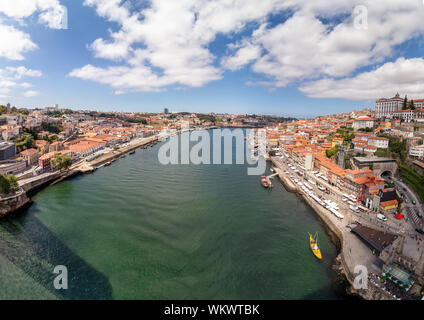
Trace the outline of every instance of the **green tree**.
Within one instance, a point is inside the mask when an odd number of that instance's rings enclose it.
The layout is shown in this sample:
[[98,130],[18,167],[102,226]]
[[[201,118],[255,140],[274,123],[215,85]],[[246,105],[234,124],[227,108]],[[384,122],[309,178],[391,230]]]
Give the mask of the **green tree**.
[[0,175],[0,193],[2,194],[6,194],[10,193],[10,184],[6,177],[4,175]]
[[406,110],[408,105],[408,101],[407,96],[406,94],[403,102],[402,109],[402,110]]
[[72,160],[70,156],[61,154],[60,153],[56,153],[51,161],[54,167],[59,170],[61,171],[64,170],[68,170],[69,168],[72,164]]
[[0,193],[3,194],[8,194],[12,192],[17,192],[15,191],[19,190],[18,179],[13,175],[3,176],[5,175],[0,175]]
[[412,100],[410,101],[409,101],[408,105],[408,109],[415,110],[416,109],[414,103],[414,101]]
[[14,175],[10,174],[12,175],[7,175],[6,178],[8,180],[9,184],[10,190],[15,192],[19,190],[19,187],[18,180],[15,175]]

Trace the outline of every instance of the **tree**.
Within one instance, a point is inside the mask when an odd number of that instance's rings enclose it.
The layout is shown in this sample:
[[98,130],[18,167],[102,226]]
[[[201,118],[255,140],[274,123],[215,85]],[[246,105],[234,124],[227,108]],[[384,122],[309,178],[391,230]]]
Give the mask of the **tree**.
[[3,194],[8,194],[10,191],[10,187],[9,182],[4,175],[0,175],[0,193]]
[[9,176],[0,175],[0,193],[3,194],[8,194],[12,192],[16,192],[19,189],[18,180],[14,175],[7,175]]
[[406,110],[408,105],[408,101],[407,96],[406,94],[403,102],[402,109],[402,110]]
[[6,178],[8,180],[9,184],[10,190],[15,192],[19,190],[19,187],[18,180],[15,175],[10,174],[12,175],[7,175]]
[[60,153],[56,153],[51,161],[54,167],[59,170],[61,171],[64,170],[68,170],[69,168],[72,164],[72,160],[70,156],[61,154]]
[[408,109],[415,110],[416,109],[414,103],[414,101],[412,100],[410,101],[409,101],[408,105]]

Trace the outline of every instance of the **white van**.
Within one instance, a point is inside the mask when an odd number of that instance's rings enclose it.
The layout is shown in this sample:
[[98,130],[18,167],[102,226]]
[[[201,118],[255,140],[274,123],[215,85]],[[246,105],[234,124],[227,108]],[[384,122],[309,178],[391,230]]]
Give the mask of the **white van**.
[[377,214],[377,218],[382,221],[387,221],[387,219],[384,215],[380,214]]

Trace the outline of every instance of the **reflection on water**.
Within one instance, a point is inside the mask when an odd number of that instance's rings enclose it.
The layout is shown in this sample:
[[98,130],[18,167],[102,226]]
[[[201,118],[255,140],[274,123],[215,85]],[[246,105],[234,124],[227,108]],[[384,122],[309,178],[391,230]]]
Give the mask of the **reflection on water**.
[[[43,225],[35,215],[31,214],[20,214],[14,217],[0,222],[0,255],[8,260],[17,268],[21,270],[43,288],[54,296],[61,299],[112,299],[112,289],[106,277],[93,268],[82,259],[76,255],[48,229]],[[58,275],[53,273],[53,268],[58,265],[71,266],[68,271],[69,286],[67,290],[56,290],[53,285],[53,279]],[[33,203],[33,212],[37,212],[37,204]],[[9,298],[3,295],[6,288],[1,288],[3,292],[0,296],[3,298]]]

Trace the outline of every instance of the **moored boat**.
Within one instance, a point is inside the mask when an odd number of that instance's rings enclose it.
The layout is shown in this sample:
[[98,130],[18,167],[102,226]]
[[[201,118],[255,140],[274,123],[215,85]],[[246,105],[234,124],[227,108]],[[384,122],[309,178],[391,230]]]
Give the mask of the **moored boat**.
[[112,162],[111,161],[107,161],[109,162],[105,163],[105,166],[110,166]]
[[270,186],[268,181],[266,177],[267,176],[261,176],[261,185],[266,188],[269,188]]
[[308,232],[309,236],[310,247],[312,251],[316,258],[317,258],[320,260],[322,259],[322,255],[318,245],[318,234],[317,232],[315,238],[309,233]]

